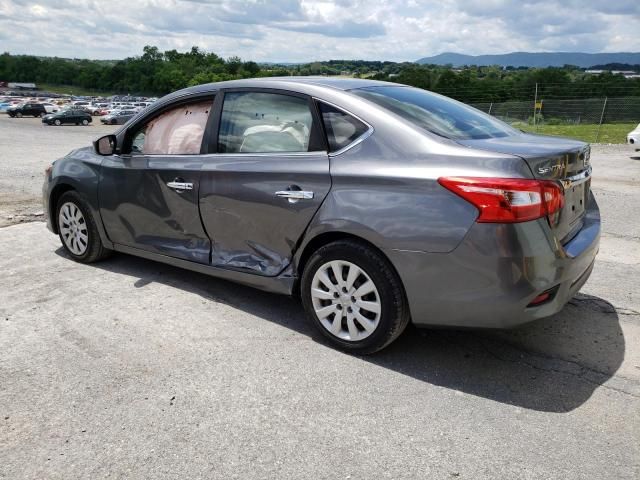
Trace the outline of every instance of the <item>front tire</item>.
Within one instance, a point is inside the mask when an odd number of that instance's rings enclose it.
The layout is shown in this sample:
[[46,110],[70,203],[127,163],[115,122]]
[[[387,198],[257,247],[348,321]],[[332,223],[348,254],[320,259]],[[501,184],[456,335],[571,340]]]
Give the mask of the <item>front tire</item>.
[[82,121],[82,125],[84,126],[88,126],[89,122],[87,119],[83,119]]
[[54,120],[54,124],[57,126],[60,126],[61,125],[61,121],[59,119],[55,119],[57,120]]
[[14,115],[18,118],[22,118],[23,114],[19,112]]
[[301,294],[304,307],[313,324],[332,345],[344,351],[360,354],[370,354],[382,349],[391,343],[405,330],[410,318],[409,311],[401,281],[390,263],[379,252],[363,243],[352,240],[341,240],[323,246],[314,253],[306,264],[301,280]]
[[74,191],[68,191],[61,196],[57,203],[56,216],[59,236],[64,248],[71,258],[82,263],[91,263],[103,259],[111,253],[102,243],[95,221],[92,216],[88,205],[81,195]]

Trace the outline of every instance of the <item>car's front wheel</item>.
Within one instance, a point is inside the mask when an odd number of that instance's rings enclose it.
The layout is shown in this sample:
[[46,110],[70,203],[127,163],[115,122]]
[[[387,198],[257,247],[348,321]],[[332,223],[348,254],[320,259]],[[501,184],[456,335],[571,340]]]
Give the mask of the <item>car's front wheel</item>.
[[363,243],[352,240],[341,240],[323,246],[314,253],[306,264],[302,277],[301,294],[304,308],[318,330],[335,346],[346,351],[361,354],[373,353],[387,346],[401,334],[409,322],[409,311],[401,282],[393,268],[379,252]]
[[23,114],[19,112],[14,115],[18,118],[22,118]]
[[112,252],[102,244],[95,221],[85,200],[76,191],[70,191],[63,194],[57,202],[57,223],[59,236],[66,251],[74,260],[84,263],[90,263],[100,260]]
[[57,126],[60,126],[61,125],[61,121],[59,119],[55,119],[57,120],[54,120],[54,124]]

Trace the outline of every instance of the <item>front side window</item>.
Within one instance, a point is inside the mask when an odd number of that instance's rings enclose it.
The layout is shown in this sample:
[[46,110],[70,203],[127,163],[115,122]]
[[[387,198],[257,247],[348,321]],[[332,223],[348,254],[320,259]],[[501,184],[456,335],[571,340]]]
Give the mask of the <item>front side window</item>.
[[350,92],[373,102],[418,126],[437,135],[452,139],[461,140],[482,139],[504,137],[520,133],[508,125],[476,109],[455,100],[417,88],[392,86],[386,87],[368,87],[354,90]]
[[349,145],[359,137],[366,133],[369,127],[365,124],[351,115],[345,112],[327,104],[319,102],[320,111],[324,125],[330,152],[335,152]]
[[[211,100],[182,105],[166,111],[154,118],[134,134],[132,140],[132,152],[154,155],[165,154],[199,154],[201,150],[201,145],[212,104]],[[117,115],[134,115],[134,111],[122,111]]]
[[218,152],[223,153],[263,153],[286,152],[308,152],[313,124],[312,116],[307,100],[299,97],[273,93],[251,92],[233,92],[225,94],[221,117],[218,141]]

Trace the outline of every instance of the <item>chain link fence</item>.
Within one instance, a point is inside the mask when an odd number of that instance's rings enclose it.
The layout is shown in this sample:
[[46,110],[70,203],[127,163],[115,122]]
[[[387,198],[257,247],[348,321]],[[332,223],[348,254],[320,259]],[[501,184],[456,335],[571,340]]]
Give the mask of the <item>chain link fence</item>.
[[[522,93],[521,98],[531,97],[526,100],[492,102],[488,101],[466,101],[470,105],[494,116],[522,130],[539,133],[572,137],[592,143],[626,143],[626,135],[640,123],[640,96],[634,91],[616,90],[615,95],[590,98],[573,98],[569,95],[560,96],[541,93],[545,91],[545,85],[539,83],[536,88]],[[450,92],[449,95],[455,97],[455,92]]]

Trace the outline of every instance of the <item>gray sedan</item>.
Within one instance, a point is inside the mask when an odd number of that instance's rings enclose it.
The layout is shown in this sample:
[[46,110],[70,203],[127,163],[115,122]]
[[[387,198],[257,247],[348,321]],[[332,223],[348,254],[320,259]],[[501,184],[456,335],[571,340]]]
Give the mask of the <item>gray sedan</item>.
[[93,147],[75,150],[49,167],[43,191],[48,227],[57,234],[71,259],[89,264],[115,251],[147,258],[278,293],[300,296],[308,317],[331,344],[346,351],[371,354],[394,341],[411,321],[418,326],[506,328],[558,313],[589,278],[598,249],[600,232],[599,210],[590,189],[589,146],[579,141],[524,133],[459,102],[422,90],[390,83],[363,80],[293,77],[234,81],[197,86],[168,95],[134,117],[115,134],[96,139]]
[[100,119],[101,123],[105,124],[116,125],[120,125],[124,124],[132,118],[137,112],[134,110],[117,110],[104,116]]

